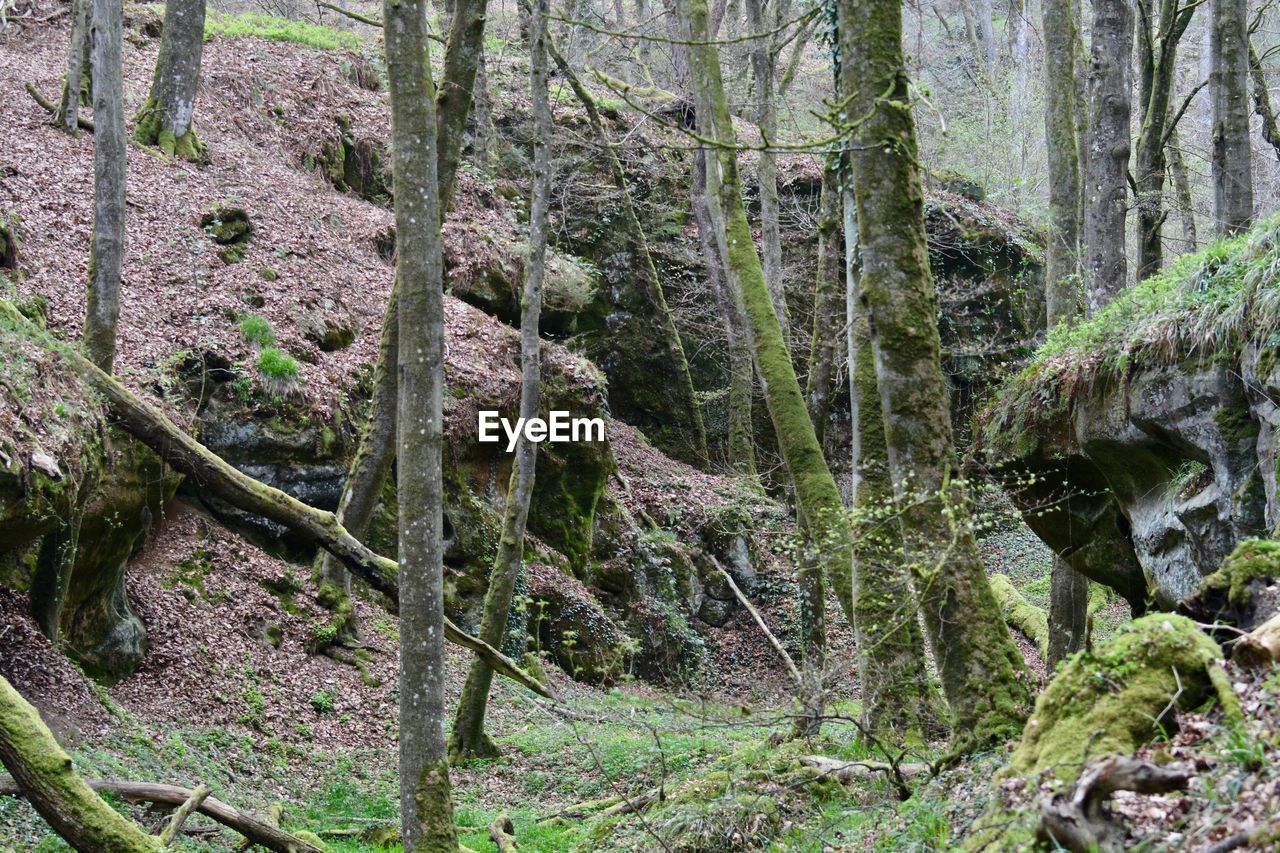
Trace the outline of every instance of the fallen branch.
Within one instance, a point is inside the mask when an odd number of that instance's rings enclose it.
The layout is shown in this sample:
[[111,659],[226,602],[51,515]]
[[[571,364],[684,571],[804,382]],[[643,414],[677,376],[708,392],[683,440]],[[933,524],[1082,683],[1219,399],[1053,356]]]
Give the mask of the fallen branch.
[[496,817],[489,827],[490,838],[497,847],[500,853],[517,853],[514,824],[507,814],[503,812]]
[[[51,102],[40,93],[32,83],[26,83],[25,88],[37,104],[53,115],[57,116],[58,107]],[[78,116],[77,123],[80,128],[89,132],[94,132],[94,126],[93,121],[82,116]]]
[[185,823],[192,812],[199,809],[201,805],[212,792],[212,788],[201,782],[192,792],[190,797],[176,810],[170,822],[159,837],[161,847],[172,846],[181,833]]
[[1185,789],[1191,775],[1180,766],[1160,767],[1148,761],[1127,756],[1111,756],[1089,763],[1070,794],[1057,794],[1041,805],[1041,819],[1037,832],[1038,838],[1048,844],[1077,853],[1087,851],[1118,852],[1126,849],[1127,833],[1123,825],[1117,822],[1105,808],[1106,801],[1117,791],[1125,790],[1143,794],[1165,793]]
[[[267,822],[241,812],[227,804],[212,797],[207,797],[192,809],[235,831],[252,843],[280,853],[320,853],[320,848],[302,838],[280,829]],[[153,783],[107,780],[86,780],[89,787],[98,792],[111,792],[130,802],[147,802],[184,807],[196,792],[179,786]],[[19,786],[9,777],[0,775],[0,795],[22,796]]]
[[731,575],[719,562],[714,556],[710,556],[711,562],[723,577],[740,604],[748,611],[771,645],[783,661],[794,683],[798,688],[803,686],[803,679],[795,663],[785,648],[768,627],[761,615],[737,585]]
[[[58,343],[26,319],[9,300],[0,299],[0,316],[59,354],[70,370],[104,396],[115,423],[153,450],[161,459],[188,478],[188,482],[202,494],[210,494],[243,511],[256,514],[289,528],[293,533],[329,551],[349,569],[375,589],[398,603],[398,563],[375,553],[349,533],[333,513],[316,509],[239,471],[173,424],[166,416],[81,355],[75,348]],[[462,631],[445,617],[445,639],[470,650],[500,674],[545,697],[558,698],[550,688],[528,674],[510,658],[483,641]]]

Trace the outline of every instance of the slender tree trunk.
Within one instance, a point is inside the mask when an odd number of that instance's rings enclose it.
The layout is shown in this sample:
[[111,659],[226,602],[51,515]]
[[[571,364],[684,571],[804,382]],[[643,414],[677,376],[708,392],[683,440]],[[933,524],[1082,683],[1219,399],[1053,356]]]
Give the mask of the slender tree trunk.
[[4,678],[0,677],[0,762],[14,778],[22,794],[60,837],[77,850],[86,853],[129,853],[160,850],[159,842],[116,811],[87,785],[76,772],[71,759],[59,745],[36,711]]
[[1047,318],[1050,325],[1078,313],[1081,302],[1079,287],[1081,185],[1079,123],[1076,113],[1078,33],[1071,0],[1043,0],[1042,19],[1044,36],[1045,88],[1045,129],[1049,184],[1049,231],[1046,249],[1046,266],[1045,273]]
[[935,293],[929,267],[915,132],[902,49],[901,0],[839,0],[839,16],[842,119],[853,124],[850,142],[860,248],[862,258],[859,300],[868,317],[889,467],[898,507],[903,544],[947,701],[957,748],[970,749],[1016,735],[1031,706],[1025,668],[989,586],[973,532],[966,491],[958,485],[947,393],[943,384]]
[[1089,579],[1076,571],[1063,559],[1055,556],[1051,579],[1051,591],[1048,618],[1048,646],[1046,664],[1048,672],[1052,673],[1059,663],[1084,647],[1087,628],[1087,615],[1089,592]]
[[1168,146],[1168,157],[1174,182],[1175,194],[1180,217],[1184,252],[1194,252],[1197,247],[1197,234],[1194,205],[1191,192],[1190,176],[1182,153],[1176,129],[1170,135]]
[[444,377],[443,267],[437,163],[436,103],[428,50],[427,7],[424,0],[384,0],[385,51],[390,84],[399,296],[398,395],[397,428],[401,653],[399,671],[400,721],[400,797],[402,832],[406,851],[457,851],[444,729],[444,683],[442,407]]
[[1094,313],[1127,285],[1127,263],[1125,244],[1127,201],[1127,173],[1130,154],[1130,127],[1134,22],[1133,0],[1096,0],[1092,25],[1087,97],[1089,110],[1085,183],[1085,230],[1081,238],[1085,248],[1085,287],[1087,310]]
[[160,48],[148,99],[136,116],[135,136],[140,144],[157,147],[167,154],[189,160],[200,160],[204,153],[204,146],[195,133],[193,122],[199,84],[207,0],[167,0]]
[[[520,417],[529,420],[537,416],[540,406],[540,342],[539,329],[547,240],[547,213],[551,171],[549,147],[553,124],[549,103],[546,43],[548,0],[533,0],[531,20],[531,94],[534,130],[533,181],[530,218],[530,255],[524,290],[520,330],[522,375]],[[486,594],[479,637],[495,647],[501,647],[521,566],[526,524],[534,481],[537,446],[522,435],[517,442],[515,466],[508,486],[501,539]],[[484,732],[484,721],[493,672],[479,657],[473,659],[460,699],[449,749],[453,760],[498,755],[498,750]]]
[[84,341],[92,361],[106,372],[112,372],[114,363],[124,245],[126,174],[126,145],[123,106],[122,47],[122,9],[119,0],[92,0],[92,19],[90,28],[95,132],[94,157],[94,219],[90,258],[90,277],[84,333]]
[[818,247],[813,326],[806,383],[806,401],[819,445],[823,443],[837,358],[845,338],[842,305],[845,294],[844,267],[842,263],[844,245],[841,226],[841,205],[838,157],[829,155],[824,166],[817,227]]
[[[789,316],[786,303],[782,264],[779,202],[775,153],[767,148],[760,151],[757,172],[761,212],[761,257],[765,279],[786,341],[790,340]],[[772,39],[756,38],[748,42],[755,88],[755,116],[763,142],[767,146],[776,141],[776,108],[775,91],[776,57],[772,49]],[[763,33],[771,29],[773,15],[766,19],[763,0],[744,0],[749,26],[754,33]],[[772,0],[774,6],[783,0]]]
[[1138,227],[1138,261],[1137,278],[1141,280],[1159,272],[1163,261],[1162,229],[1167,216],[1163,196],[1167,170],[1166,149],[1170,119],[1170,102],[1175,81],[1177,48],[1195,9],[1194,5],[1179,10],[1179,0],[1161,0],[1157,29],[1152,33],[1152,22],[1146,21],[1141,24],[1145,98],[1142,103],[1144,114],[1138,139],[1135,166]]
[[[840,496],[816,438],[764,276],[743,205],[732,121],[723,86],[719,57],[714,44],[690,44],[689,55],[698,108],[716,143],[708,171],[709,186],[717,191],[720,212],[724,216],[726,261],[730,281],[744,309],[750,343],[783,460],[794,484],[799,521],[806,536],[822,556],[826,575],[849,622],[853,623],[851,562],[848,524]],[[705,42],[709,30],[706,0],[682,0],[680,7],[693,42]]]
[[79,110],[87,76],[91,82],[90,66],[89,33],[93,0],[72,0],[72,27],[68,58],[68,71],[55,121],[62,130],[73,136],[78,134]]
[[1249,128],[1247,0],[1211,0],[1210,6],[1212,18],[1210,89],[1213,107],[1213,140],[1212,171],[1216,232],[1223,234],[1235,234],[1247,229],[1253,217],[1252,167]]
[[753,485],[760,483],[756,466],[752,406],[754,375],[751,352],[746,340],[745,319],[728,283],[723,251],[721,245],[724,230],[713,210],[715,199],[708,186],[707,163],[710,155],[705,147],[694,151],[691,186],[692,208],[699,235],[700,249],[717,309],[725,328],[728,358],[728,426],[727,447],[729,466]]
[[1255,112],[1262,121],[1262,136],[1274,149],[1278,159],[1280,159],[1280,130],[1270,98],[1262,62],[1250,40],[1249,49],[1249,64],[1252,81]]
[[[382,495],[384,485],[395,459],[396,410],[398,405],[396,357],[399,347],[398,297],[399,281],[391,291],[384,321],[374,391],[366,427],[340,497],[337,519],[357,538],[363,538]],[[437,132],[436,151],[441,211],[447,211],[453,190],[472,93],[483,48],[484,26],[487,0],[456,0],[444,64],[444,74],[437,95]],[[338,588],[350,591],[350,580],[340,562],[327,552],[317,556],[316,575]]]
[[474,128],[471,159],[481,175],[488,175],[491,169],[492,149],[495,132],[492,116],[492,97],[489,88],[484,50],[479,53],[479,66],[475,77],[474,111]]

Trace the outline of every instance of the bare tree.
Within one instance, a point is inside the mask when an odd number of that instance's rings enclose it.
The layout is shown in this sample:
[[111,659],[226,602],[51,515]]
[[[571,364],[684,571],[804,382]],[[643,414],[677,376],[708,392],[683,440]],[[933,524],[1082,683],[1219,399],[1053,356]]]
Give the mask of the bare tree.
[[1212,31],[1210,41],[1211,74],[1209,83],[1213,108],[1213,132],[1212,177],[1214,192],[1214,216],[1217,233],[1232,234],[1246,230],[1253,218],[1253,196],[1251,150],[1249,131],[1249,53],[1247,31],[1248,0],[1210,0]]
[[167,154],[197,161],[203,156],[204,147],[196,135],[193,124],[200,77],[206,8],[206,0],[167,0],[161,42],[149,95],[136,117],[135,137],[141,144],[158,147]]

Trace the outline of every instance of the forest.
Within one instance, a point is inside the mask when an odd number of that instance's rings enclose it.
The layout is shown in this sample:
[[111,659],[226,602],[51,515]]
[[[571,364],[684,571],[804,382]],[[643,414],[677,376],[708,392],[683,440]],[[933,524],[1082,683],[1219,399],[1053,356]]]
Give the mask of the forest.
[[1253,0],[0,0],[0,851],[815,851],[1280,851],[1280,92],[1280,5]]

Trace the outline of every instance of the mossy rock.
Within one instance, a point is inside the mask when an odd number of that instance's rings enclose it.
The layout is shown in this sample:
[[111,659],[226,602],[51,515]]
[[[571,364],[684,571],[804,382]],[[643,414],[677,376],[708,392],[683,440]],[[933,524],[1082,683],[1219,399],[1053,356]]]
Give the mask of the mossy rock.
[[219,248],[218,255],[228,265],[241,261],[245,256],[247,245],[255,229],[248,213],[243,207],[218,206],[202,215],[200,225]]
[[1201,621],[1223,620],[1249,631],[1280,609],[1280,589],[1276,582],[1280,577],[1280,541],[1265,539],[1249,539],[1238,544],[1217,571],[1207,577],[1196,594],[1181,605],[1184,611]]
[[1021,773],[1051,772],[1064,781],[1076,778],[1085,759],[1110,754],[1129,754],[1162,733],[1169,734],[1177,726],[1173,710],[1195,709],[1216,695],[1224,702],[1234,702],[1221,670],[1223,656],[1218,646],[1188,617],[1158,612],[1138,619],[1093,652],[1083,651],[1069,659],[1040,696],[1010,763]]
[[621,676],[634,646],[628,637],[606,613],[592,594],[576,579],[550,566],[531,564],[527,568],[531,632],[542,650],[549,652],[558,665],[575,680],[597,685],[610,685]]

